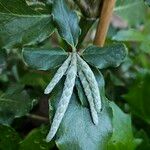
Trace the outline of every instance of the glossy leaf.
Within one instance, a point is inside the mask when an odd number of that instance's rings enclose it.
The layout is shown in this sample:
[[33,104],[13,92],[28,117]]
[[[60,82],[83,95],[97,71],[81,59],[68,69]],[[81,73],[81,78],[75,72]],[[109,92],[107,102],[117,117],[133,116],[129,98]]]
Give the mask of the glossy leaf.
[[23,86],[21,85],[15,85],[11,87],[4,93],[1,93],[0,96],[0,124],[9,124],[14,120],[12,119],[17,118],[26,115],[32,108],[35,101],[31,99],[25,90],[23,90]]
[[45,140],[45,137],[47,132],[47,128],[44,126],[41,127],[36,129],[34,129],[26,136],[24,140],[20,142],[20,149],[18,150],[35,150],[33,149],[38,150],[48,150],[52,149],[55,145],[55,143],[53,141],[49,143],[48,144]]
[[54,20],[56,23],[58,27],[59,34],[72,46],[74,47],[76,46],[78,42],[78,38],[80,33],[80,29],[78,23],[78,18],[76,13],[68,9],[67,4],[66,6],[65,0],[55,0],[53,6],[53,10],[52,12]]
[[113,133],[111,138],[108,144],[108,150],[123,150],[127,149],[128,150],[135,150],[136,145],[135,140],[133,136],[131,122],[131,117],[128,115],[122,112],[117,105],[116,105],[112,102],[110,102],[110,105],[113,111],[113,121],[112,119],[113,125]]
[[0,43],[1,47],[3,47],[9,49],[13,47],[16,47],[28,44],[29,45],[35,44],[41,42],[50,36],[53,31],[54,31],[54,27],[52,23],[52,18],[50,14],[42,14],[39,12],[32,9],[26,4],[25,0],[0,0]]
[[20,136],[18,134],[13,128],[6,126],[4,126],[0,125],[0,150],[18,150],[19,148],[19,143],[21,140]]
[[67,54],[64,50],[60,48],[44,49],[28,48],[24,48],[23,51],[23,56],[24,60],[28,66],[29,66],[35,69],[40,70],[44,70],[53,69],[57,67],[62,64],[65,59],[67,58]]
[[127,47],[126,49],[125,45],[121,44],[115,44],[105,47],[102,48],[94,46],[89,46],[91,47],[86,48],[83,54],[83,58],[89,63],[94,66],[100,69],[106,68],[109,67],[116,67],[120,65],[124,60],[126,58],[127,52]]

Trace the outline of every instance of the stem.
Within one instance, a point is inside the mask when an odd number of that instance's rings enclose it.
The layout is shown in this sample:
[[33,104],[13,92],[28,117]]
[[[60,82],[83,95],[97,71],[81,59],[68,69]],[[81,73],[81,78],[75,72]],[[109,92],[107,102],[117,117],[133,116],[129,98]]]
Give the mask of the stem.
[[27,114],[28,117],[34,119],[42,121],[46,121],[47,123],[48,119],[48,118],[41,116],[33,114]]
[[104,45],[106,37],[110,22],[113,11],[114,5],[115,7],[115,1],[117,0],[103,0],[102,12],[101,10],[100,15],[100,17],[99,22],[97,27],[96,36],[95,34],[94,44],[99,46],[102,47]]

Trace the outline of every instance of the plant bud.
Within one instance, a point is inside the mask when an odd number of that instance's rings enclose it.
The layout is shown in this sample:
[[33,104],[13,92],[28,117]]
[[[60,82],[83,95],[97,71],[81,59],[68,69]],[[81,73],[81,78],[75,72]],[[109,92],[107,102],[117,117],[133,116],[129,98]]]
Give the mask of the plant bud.
[[68,107],[68,105],[70,101],[73,91],[73,90],[75,83],[76,76],[77,72],[77,62],[76,53],[72,53],[71,63],[68,69],[65,82],[64,85],[64,86],[61,98],[60,99],[60,103],[59,101],[58,107],[54,116],[50,131],[49,132],[46,139],[47,142],[51,141],[51,140],[55,135],[59,127],[61,122]]
[[45,94],[49,94],[60,80],[63,76],[67,70],[71,60],[71,54],[65,61],[62,65],[57,71],[53,78],[46,88],[44,92]]
[[77,56],[78,63],[79,65],[86,77],[88,82],[89,82],[89,87],[90,85],[92,93],[94,100],[95,106],[97,111],[100,112],[101,108],[101,101],[100,92],[98,86],[98,84],[95,78],[94,74],[88,64],[78,55]]
[[91,114],[93,121],[94,124],[97,125],[98,125],[98,115],[95,109],[93,95],[92,96],[92,91],[91,90],[88,82],[85,75],[84,74],[80,68],[78,70],[79,77],[81,82],[84,89],[84,91],[87,97],[87,99],[89,103]]

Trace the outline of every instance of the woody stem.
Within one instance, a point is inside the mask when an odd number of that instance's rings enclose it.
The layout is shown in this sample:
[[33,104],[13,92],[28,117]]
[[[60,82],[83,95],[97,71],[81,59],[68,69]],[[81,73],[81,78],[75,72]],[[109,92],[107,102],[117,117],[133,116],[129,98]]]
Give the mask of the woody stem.
[[94,41],[94,44],[101,47],[104,45],[106,37],[110,22],[113,11],[114,5],[115,7],[115,1],[117,0],[103,0],[103,4],[102,9],[100,13],[99,23],[98,24],[96,33]]

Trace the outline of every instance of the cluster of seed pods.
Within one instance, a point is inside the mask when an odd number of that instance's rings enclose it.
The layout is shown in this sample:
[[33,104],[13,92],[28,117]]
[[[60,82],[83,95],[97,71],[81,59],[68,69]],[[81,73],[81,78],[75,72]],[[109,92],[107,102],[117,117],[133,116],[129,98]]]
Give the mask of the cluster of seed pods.
[[63,76],[65,73],[66,75],[66,79],[65,79],[63,91],[56,111],[52,122],[51,127],[46,139],[47,142],[51,141],[52,139],[55,135],[58,129],[66,111],[68,107],[73,91],[75,84],[75,80],[77,75],[77,73],[79,77],[81,82],[86,96],[89,104],[92,118],[94,124],[97,125],[98,123],[98,112],[100,112],[101,108],[101,99],[99,90],[97,82],[93,73],[89,66],[76,52],[73,52],[69,54],[69,57],[68,57],[57,71],[53,78],[49,84],[46,88],[44,93],[47,94],[49,94],[60,80]]

